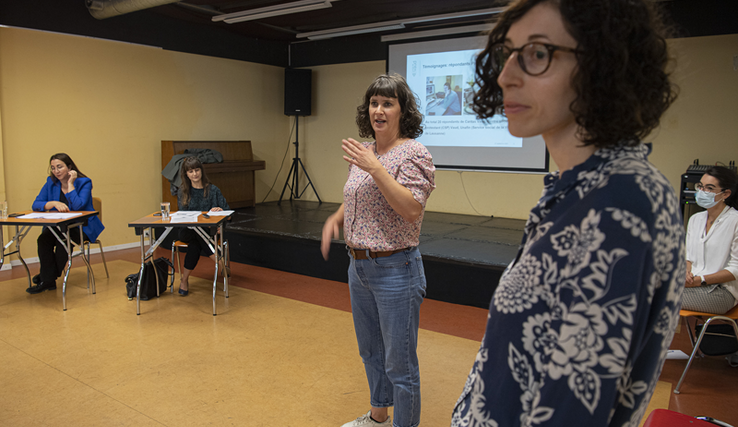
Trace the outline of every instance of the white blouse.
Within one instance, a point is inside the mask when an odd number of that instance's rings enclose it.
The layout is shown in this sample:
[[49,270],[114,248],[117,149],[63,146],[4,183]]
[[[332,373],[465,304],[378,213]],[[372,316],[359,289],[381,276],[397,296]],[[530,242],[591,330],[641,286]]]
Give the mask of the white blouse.
[[[686,260],[692,263],[692,272],[696,277],[711,274],[724,270],[731,272],[736,279],[738,278],[738,211],[730,207],[726,206],[705,236],[704,231],[706,227],[707,211],[700,212],[692,216],[689,220],[686,239]],[[723,283],[724,287],[738,300],[738,280]]]

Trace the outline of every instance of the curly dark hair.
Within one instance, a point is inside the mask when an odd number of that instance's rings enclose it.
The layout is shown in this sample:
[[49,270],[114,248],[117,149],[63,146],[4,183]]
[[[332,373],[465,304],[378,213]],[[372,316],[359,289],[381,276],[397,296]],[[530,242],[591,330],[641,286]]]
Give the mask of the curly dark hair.
[[369,105],[371,97],[377,95],[392,98],[397,98],[401,108],[400,127],[400,137],[407,138],[416,138],[423,134],[422,124],[423,117],[418,108],[417,95],[412,92],[405,80],[402,76],[393,73],[378,76],[369,86],[364,96],[362,104],[357,107],[356,123],[359,130],[359,135],[363,138],[375,138],[374,130],[371,125],[371,120],[369,116]]
[[64,153],[57,153],[52,155],[49,161],[49,168],[48,172],[53,182],[59,181],[51,171],[51,161],[58,160],[62,162],[66,165],[68,169],[77,172],[77,177],[88,177],[83,173],[82,173],[68,154]]
[[537,4],[550,3],[562,14],[565,27],[577,42],[577,67],[572,78],[572,86],[577,95],[570,108],[579,127],[578,137],[587,145],[593,145],[599,148],[616,145],[623,142],[633,146],[659,125],[660,117],[676,98],[678,89],[669,79],[668,67],[671,63],[665,38],[667,31],[659,11],[653,3],[645,0],[611,0],[594,2],[589,0],[517,0],[501,15],[494,29],[490,31],[487,47],[477,56],[475,82],[479,89],[475,93],[473,109],[480,118],[488,118],[503,111],[503,93],[497,82],[498,75],[492,67],[491,46],[504,41],[511,26]]
[[734,208],[737,208],[736,203],[738,196],[738,177],[735,171],[728,168],[720,166],[713,166],[705,172],[705,174],[711,176],[717,180],[722,191],[731,190],[731,195],[725,200],[725,204]]

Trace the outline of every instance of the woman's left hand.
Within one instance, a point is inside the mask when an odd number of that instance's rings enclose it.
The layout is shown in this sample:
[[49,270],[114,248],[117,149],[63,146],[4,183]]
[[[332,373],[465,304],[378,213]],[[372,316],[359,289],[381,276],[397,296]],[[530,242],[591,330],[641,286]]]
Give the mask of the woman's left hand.
[[342,140],[342,148],[348,156],[343,156],[344,160],[354,165],[371,174],[379,168],[383,168],[373,151],[367,148],[361,143],[351,138]]
[[704,280],[704,278],[700,276],[693,276],[691,281],[688,279],[686,283],[685,282],[685,287],[700,287],[701,285],[702,280]]
[[216,212],[223,211],[223,209],[219,207],[215,207],[209,210],[212,212]]

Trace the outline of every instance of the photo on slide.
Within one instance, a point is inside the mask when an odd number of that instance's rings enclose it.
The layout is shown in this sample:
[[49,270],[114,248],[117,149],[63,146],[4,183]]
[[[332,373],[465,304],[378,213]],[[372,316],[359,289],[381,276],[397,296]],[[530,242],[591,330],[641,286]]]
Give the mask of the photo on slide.
[[441,116],[462,115],[462,88],[464,84],[464,75],[429,76],[426,77],[426,91],[425,116]]

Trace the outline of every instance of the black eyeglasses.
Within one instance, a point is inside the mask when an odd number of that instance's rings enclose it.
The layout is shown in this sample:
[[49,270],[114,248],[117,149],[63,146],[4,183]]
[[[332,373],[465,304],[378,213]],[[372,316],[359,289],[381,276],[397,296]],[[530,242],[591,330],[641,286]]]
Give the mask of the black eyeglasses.
[[563,52],[582,53],[582,51],[576,49],[548,44],[535,42],[527,44],[519,48],[511,48],[501,43],[495,44],[490,51],[490,55],[493,71],[500,75],[509,57],[515,52],[518,52],[517,59],[522,70],[529,75],[536,76],[543,74],[550,66],[554,52],[558,50]]

